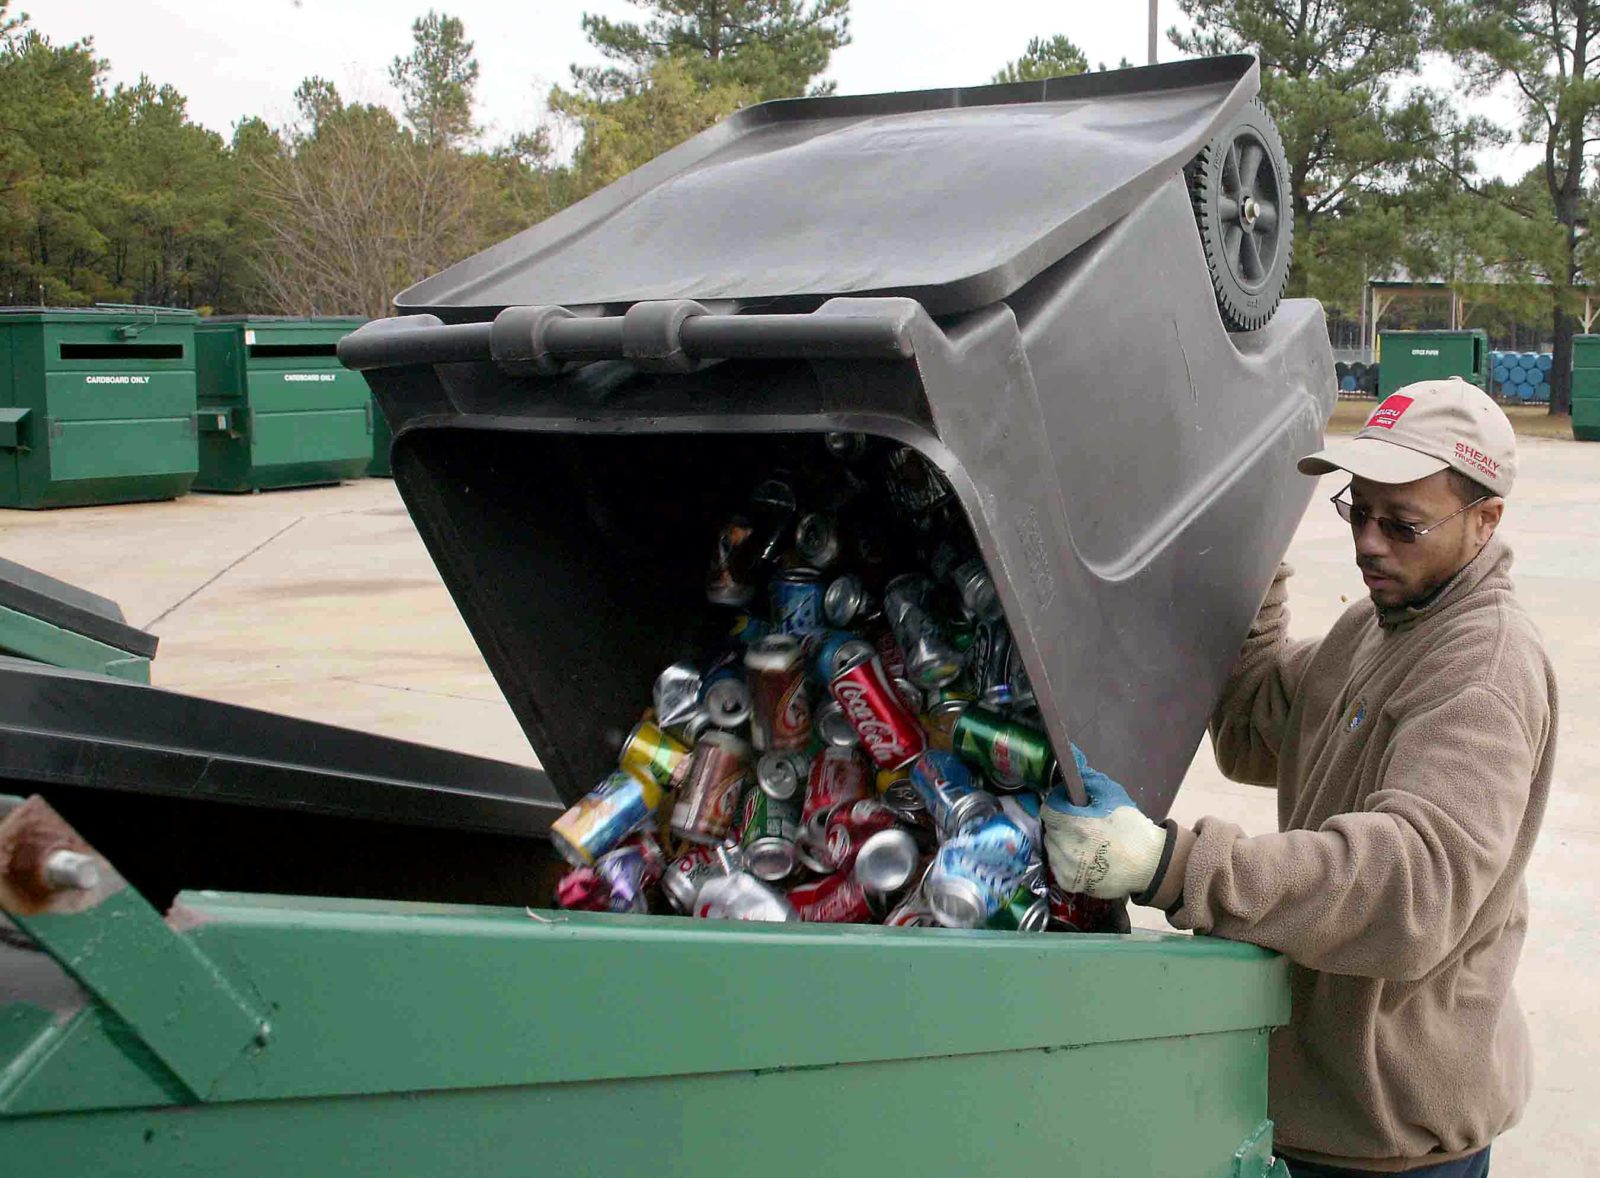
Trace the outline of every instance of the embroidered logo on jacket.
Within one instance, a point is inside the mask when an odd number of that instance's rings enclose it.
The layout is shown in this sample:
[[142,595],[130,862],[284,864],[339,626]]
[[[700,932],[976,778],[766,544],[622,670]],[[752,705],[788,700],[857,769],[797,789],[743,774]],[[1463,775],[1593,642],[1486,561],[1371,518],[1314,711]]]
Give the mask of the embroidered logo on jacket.
[[1358,699],[1351,706],[1346,718],[1346,731],[1353,733],[1359,729],[1365,721],[1367,713],[1364,701]]

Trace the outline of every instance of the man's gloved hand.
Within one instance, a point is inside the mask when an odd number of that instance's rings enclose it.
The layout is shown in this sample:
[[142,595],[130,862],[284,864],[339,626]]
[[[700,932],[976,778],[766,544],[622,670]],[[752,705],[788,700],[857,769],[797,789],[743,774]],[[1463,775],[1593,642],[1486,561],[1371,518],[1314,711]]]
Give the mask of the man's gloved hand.
[[1137,902],[1145,902],[1159,887],[1173,850],[1174,824],[1158,825],[1137,809],[1123,786],[1089,766],[1082,752],[1074,745],[1072,751],[1088,796],[1088,806],[1073,806],[1064,786],[1059,785],[1044,799],[1041,814],[1046,855],[1053,876],[1062,889],[1104,899],[1119,899],[1133,895]]

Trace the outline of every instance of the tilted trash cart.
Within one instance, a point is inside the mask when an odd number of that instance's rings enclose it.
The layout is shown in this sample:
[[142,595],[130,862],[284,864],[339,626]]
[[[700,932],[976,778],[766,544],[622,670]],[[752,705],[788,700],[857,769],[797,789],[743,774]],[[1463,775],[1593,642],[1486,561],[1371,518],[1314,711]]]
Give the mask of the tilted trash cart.
[[[1223,679],[1311,493],[1293,460],[1316,446],[1334,396],[1333,363],[1319,306],[1279,299],[1290,248],[1286,178],[1251,58],[1225,58],[1012,86],[767,104],[742,112],[543,224],[402,294],[399,318],[370,323],[340,344],[344,362],[365,372],[395,430],[393,474],[422,535],[563,804],[605,775],[658,670],[690,644],[704,609],[705,541],[772,466],[804,467],[831,432],[860,432],[912,447],[949,481],[980,545],[1057,751],[1074,738],[1156,816],[1171,803]],[[0,1148],[51,1173],[380,1169],[403,1173],[817,1173],[1278,1175],[1266,1113],[1266,1039],[1289,1016],[1285,961],[1249,946],[1171,935],[1081,936],[797,925],[185,893],[164,925],[121,888],[111,853],[91,887],[45,889],[37,857],[5,903],[24,935],[70,970],[18,1017],[41,1060],[0,1091]],[[147,968],[101,978],[75,954],[115,914],[137,929]],[[22,826],[37,846],[93,851],[30,801],[0,825],[0,846]],[[1108,348],[1130,357],[1115,389],[1098,371]]]

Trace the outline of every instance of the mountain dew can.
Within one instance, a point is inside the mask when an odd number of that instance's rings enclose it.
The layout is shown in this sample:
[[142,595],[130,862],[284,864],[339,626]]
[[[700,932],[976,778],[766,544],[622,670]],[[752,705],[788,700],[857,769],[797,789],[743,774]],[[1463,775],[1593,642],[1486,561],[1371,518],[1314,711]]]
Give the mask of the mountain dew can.
[[982,769],[996,786],[1012,789],[1030,788],[1040,791],[1048,790],[1056,773],[1057,763],[1046,734],[1034,727],[1006,719],[997,713],[976,705],[968,705],[956,719],[951,731],[953,751],[963,760]]

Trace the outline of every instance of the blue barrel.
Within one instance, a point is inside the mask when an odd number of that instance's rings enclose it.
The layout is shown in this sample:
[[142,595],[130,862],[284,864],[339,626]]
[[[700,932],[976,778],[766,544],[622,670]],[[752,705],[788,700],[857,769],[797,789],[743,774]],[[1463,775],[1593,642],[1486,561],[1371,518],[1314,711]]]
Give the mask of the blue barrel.
[[1512,366],[1508,369],[1507,380],[1511,385],[1518,385],[1524,383],[1527,378],[1527,371],[1520,363]]
[[1519,399],[1524,402],[1529,402],[1533,400],[1535,386],[1526,383],[1519,386],[1518,393]]
[[1497,362],[1492,369],[1492,378],[1498,384],[1504,384],[1508,379],[1510,369],[1505,365]]
[[1551,353],[1541,353],[1537,356],[1536,363],[1537,369],[1541,372],[1547,372],[1551,369],[1553,361],[1553,357]]
[[1535,387],[1533,400],[1541,402],[1547,402],[1550,400],[1551,390],[1549,382],[1542,382]]
[[1520,362],[1523,367],[1531,370],[1536,368],[1539,353],[1533,352],[1523,352],[1520,357]]
[[1354,392],[1357,387],[1357,382],[1354,376],[1347,374],[1339,381],[1339,386],[1342,391],[1349,392]]

